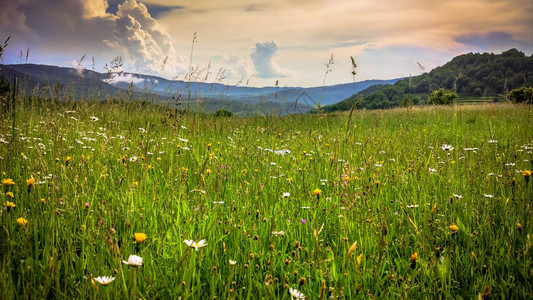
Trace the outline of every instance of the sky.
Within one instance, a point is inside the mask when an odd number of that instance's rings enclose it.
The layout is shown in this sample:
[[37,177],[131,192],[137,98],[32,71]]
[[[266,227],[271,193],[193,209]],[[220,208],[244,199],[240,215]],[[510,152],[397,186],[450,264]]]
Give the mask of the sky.
[[[32,63],[91,69],[101,72],[112,69],[114,57],[123,57],[119,69],[123,71],[161,76],[170,79],[206,81],[235,85],[262,86],[298,86],[307,87],[353,82],[351,56],[357,61],[356,80],[389,79],[416,75],[444,64],[455,56],[470,52],[501,52],[514,47],[530,56],[533,52],[533,1],[529,0],[388,0],[143,0],[12,0],[0,2],[0,42],[12,36],[2,58],[3,63]],[[325,66],[333,56],[333,65]]]

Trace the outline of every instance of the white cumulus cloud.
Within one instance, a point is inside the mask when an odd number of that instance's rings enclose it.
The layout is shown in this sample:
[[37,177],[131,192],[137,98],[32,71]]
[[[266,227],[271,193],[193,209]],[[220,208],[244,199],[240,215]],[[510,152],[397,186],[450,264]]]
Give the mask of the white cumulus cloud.
[[287,70],[283,69],[276,65],[273,59],[279,55],[279,47],[277,43],[273,41],[270,42],[256,43],[256,49],[251,55],[256,72],[256,76],[262,78],[268,78],[283,77],[287,76],[289,72]]

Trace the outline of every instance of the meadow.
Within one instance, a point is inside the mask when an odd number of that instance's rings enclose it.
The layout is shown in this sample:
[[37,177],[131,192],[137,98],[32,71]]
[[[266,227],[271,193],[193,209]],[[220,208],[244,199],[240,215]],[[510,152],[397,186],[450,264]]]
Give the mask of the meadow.
[[530,105],[492,104],[363,111],[348,113],[236,118],[189,113],[138,103],[25,103],[21,102],[0,114],[0,170],[1,174],[0,245],[0,299],[64,298],[111,299],[310,299],[453,298],[528,298],[533,292],[532,216],[533,182],[529,179],[533,165],[533,119]]

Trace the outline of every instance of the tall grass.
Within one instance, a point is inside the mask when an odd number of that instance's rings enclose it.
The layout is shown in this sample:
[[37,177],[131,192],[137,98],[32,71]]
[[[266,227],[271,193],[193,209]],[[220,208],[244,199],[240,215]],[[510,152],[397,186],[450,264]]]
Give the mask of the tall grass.
[[[355,130],[345,131],[349,114],[307,115],[271,118],[218,118],[205,115],[175,114],[163,107],[134,103],[60,102],[26,105],[20,97],[13,113],[4,113],[0,119],[0,170],[3,181],[0,217],[0,299],[29,298],[120,298],[127,299],[290,298],[290,289],[296,289],[311,299],[340,298],[473,298],[479,296],[525,298],[532,293],[531,211],[532,185],[522,173],[533,168],[532,116],[520,106],[486,105],[351,112]],[[144,259],[140,268],[121,263],[134,253]],[[116,279],[105,287],[93,281],[98,276],[112,276]],[[205,240],[207,245],[196,250],[183,242]],[[134,242],[134,233],[146,233],[146,240]]]

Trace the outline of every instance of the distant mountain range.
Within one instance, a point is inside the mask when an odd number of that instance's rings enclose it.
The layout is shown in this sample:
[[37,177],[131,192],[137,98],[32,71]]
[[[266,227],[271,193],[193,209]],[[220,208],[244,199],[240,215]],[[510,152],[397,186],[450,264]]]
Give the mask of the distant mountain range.
[[[226,85],[221,83],[187,82],[179,80],[169,80],[161,77],[131,73],[99,73],[91,70],[32,64],[17,64],[15,65],[0,65],[0,75],[12,81],[15,76],[23,83],[27,91],[43,96],[54,96],[56,92],[62,93],[62,98],[83,99],[101,98],[127,95],[138,98],[157,99],[163,101],[173,101],[201,100],[205,102],[218,100],[235,101],[248,105],[272,103],[282,103],[286,105],[314,107],[320,101],[321,105],[332,104],[347,98],[354,94],[354,84],[350,83],[321,87],[302,88],[298,87],[265,87],[261,88],[244,86]],[[401,79],[393,79],[389,80],[369,80],[355,83],[356,93],[376,84],[393,84]]]

